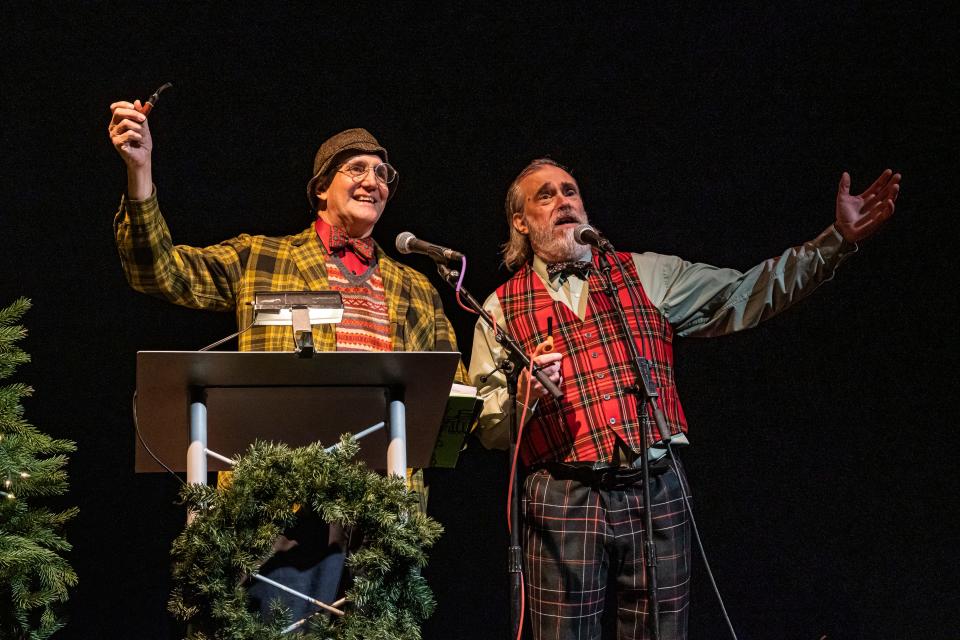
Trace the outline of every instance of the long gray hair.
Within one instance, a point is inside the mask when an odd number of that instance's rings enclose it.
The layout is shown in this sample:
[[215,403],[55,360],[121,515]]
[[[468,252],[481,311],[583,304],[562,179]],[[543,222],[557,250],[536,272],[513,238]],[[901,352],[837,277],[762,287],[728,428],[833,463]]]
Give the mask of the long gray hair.
[[509,186],[505,200],[505,210],[509,233],[509,239],[501,246],[504,264],[509,270],[514,271],[521,267],[532,258],[532,250],[528,236],[517,231],[513,224],[514,213],[522,213],[524,206],[524,196],[520,189],[519,183],[527,176],[546,166],[554,166],[566,171],[566,168],[549,158],[539,158],[530,162],[519,174]]

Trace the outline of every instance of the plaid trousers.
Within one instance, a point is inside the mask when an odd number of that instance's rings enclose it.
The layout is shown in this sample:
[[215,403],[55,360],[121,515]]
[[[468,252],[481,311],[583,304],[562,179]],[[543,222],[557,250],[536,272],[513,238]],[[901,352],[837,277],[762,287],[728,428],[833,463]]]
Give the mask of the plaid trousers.
[[[577,481],[554,478],[545,468],[531,474],[525,482],[523,503],[525,538],[524,559],[528,613],[535,640],[599,640],[608,579],[616,588],[618,640],[644,640],[653,637],[649,631],[646,562],[642,540],[644,525],[642,481],[620,491],[590,487]],[[658,563],[658,592],[661,640],[681,640],[686,639],[691,557],[690,525],[680,488],[680,480],[688,487],[681,462],[676,461],[680,478],[672,467],[651,477],[654,541]]]

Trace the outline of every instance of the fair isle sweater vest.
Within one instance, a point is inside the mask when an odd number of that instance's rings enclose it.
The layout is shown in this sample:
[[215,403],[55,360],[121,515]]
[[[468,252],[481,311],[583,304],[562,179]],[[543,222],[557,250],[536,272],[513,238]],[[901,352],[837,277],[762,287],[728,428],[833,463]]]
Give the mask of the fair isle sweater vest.
[[[623,391],[634,382],[635,377],[615,309],[603,288],[603,276],[594,268],[588,277],[589,296],[584,320],[580,320],[566,304],[554,301],[540,278],[528,263],[496,292],[503,310],[507,328],[529,355],[545,339],[548,319],[552,317],[555,349],[562,354],[563,399],[540,398],[533,420],[525,427],[520,447],[524,463],[528,465],[550,461],[610,461],[618,439],[636,453],[643,449],[642,433],[647,433],[648,445],[660,439],[649,407],[638,421],[635,397]],[[658,389],[660,404],[671,433],[686,432],[686,421],[677,393],[673,375],[672,328],[659,310],[650,302],[639,281],[635,265],[629,253],[618,253],[625,268],[626,282],[619,269],[612,269],[612,278],[626,313],[631,332],[642,356],[650,362],[653,380]],[[633,304],[625,287],[633,289],[640,306]],[[594,254],[593,263],[598,266],[599,256]]]
[[365,273],[353,275],[337,257],[329,256],[326,265],[328,282],[331,289],[340,292],[343,299],[344,311],[342,320],[336,327],[336,351],[392,351],[391,345],[389,311],[385,296],[385,290],[378,265],[374,263]]

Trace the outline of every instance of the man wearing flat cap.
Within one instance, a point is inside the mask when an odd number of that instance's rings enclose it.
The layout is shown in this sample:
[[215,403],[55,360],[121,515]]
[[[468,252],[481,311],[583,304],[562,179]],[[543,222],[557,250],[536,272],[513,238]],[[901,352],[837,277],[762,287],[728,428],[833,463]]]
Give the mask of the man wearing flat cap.
[[[204,249],[175,244],[160,211],[151,171],[152,136],[139,102],[112,103],[108,136],[127,167],[128,184],[113,225],[125,277],[134,289],[190,308],[235,312],[239,329],[251,325],[253,293],[267,291],[333,290],[341,293],[345,307],[341,323],[313,326],[313,341],[317,351],[457,351],[456,339],[437,293],[424,275],[388,257],[370,235],[398,183],[397,171],[388,163],[387,152],[365,128],[347,129],[325,140],[317,152],[306,194],[317,217],[309,227],[294,236],[274,237],[244,234]],[[325,524],[303,522],[293,541],[269,561],[260,572],[325,602],[333,602],[344,558],[333,543],[328,545]],[[294,343],[291,326],[254,326],[239,334],[239,351],[292,351]],[[281,591],[258,584],[250,590],[266,613],[271,599],[278,597],[290,608],[295,621],[316,610],[298,599],[285,597]],[[305,571],[301,567],[312,544],[315,548]],[[466,374],[461,365],[457,378],[464,382]]]

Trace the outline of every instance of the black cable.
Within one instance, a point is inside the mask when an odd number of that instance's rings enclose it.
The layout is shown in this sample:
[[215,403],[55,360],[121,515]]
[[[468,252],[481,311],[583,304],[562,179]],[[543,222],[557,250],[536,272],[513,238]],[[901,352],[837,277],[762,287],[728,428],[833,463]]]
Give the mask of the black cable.
[[721,609],[722,614],[733,640],[738,640],[721,595],[705,552],[690,502],[687,488],[676,464],[676,459],[672,447],[668,441],[667,445],[672,467],[680,482],[681,492],[685,506],[691,522],[691,528],[693,532],[708,576]]
[[[672,466],[680,481],[681,492],[685,507],[690,518],[692,530],[708,576],[721,609],[724,620],[733,639],[738,640],[711,568],[703,545],[689,499],[688,491],[676,465],[676,460],[671,444],[669,440],[665,441]],[[630,298],[638,328],[642,326],[641,320],[638,316],[639,310],[639,302],[633,289],[629,286],[624,286]],[[615,251],[611,251],[620,272],[624,285],[626,285],[627,277],[623,262]],[[655,401],[652,397],[649,402],[653,403]]]
[[187,484],[182,478],[162,461],[150,448],[145,441],[139,428],[137,413],[137,391],[135,389],[132,397],[132,416],[136,434],[140,443],[150,456],[168,472],[172,475],[183,485]]
[[[175,477],[183,485],[187,484],[182,478],[161,460],[150,448],[143,437],[139,427],[137,413],[137,391],[134,390],[132,398],[132,414],[135,430],[138,440],[146,452],[161,466],[169,473]],[[238,336],[248,330],[255,324],[252,320],[246,327],[211,344],[198,350],[199,351],[207,351],[218,346],[231,339]]]
[[250,324],[242,329],[219,340],[209,345],[198,350],[199,352],[207,351],[214,348],[243,333],[250,329],[254,324],[255,320],[251,320]]

